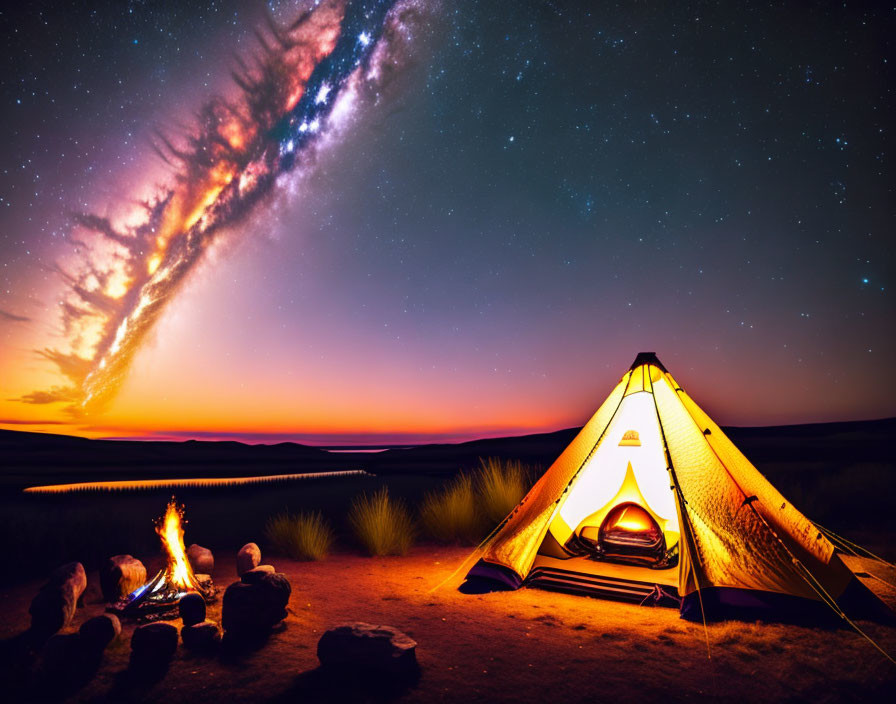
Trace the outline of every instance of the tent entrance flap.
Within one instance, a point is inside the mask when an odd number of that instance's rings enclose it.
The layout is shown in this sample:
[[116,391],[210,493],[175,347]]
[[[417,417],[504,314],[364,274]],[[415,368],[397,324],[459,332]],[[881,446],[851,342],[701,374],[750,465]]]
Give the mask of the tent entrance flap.
[[640,391],[625,396],[600,445],[580,471],[551,523],[540,553],[547,544],[559,544],[569,555],[586,556],[591,559],[643,564],[664,568],[676,565],[680,533],[674,493],[670,487],[663,444],[651,393]]

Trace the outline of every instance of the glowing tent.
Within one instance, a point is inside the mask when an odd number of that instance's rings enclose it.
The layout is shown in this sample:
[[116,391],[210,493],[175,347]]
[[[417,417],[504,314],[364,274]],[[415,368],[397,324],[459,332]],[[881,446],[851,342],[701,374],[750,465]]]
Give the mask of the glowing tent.
[[642,602],[678,602],[683,618],[715,618],[730,615],[765,616],[772,610],[789,617],[824,604],[839,613],[838,600],[862,598],[870,594],[854,577],[855,559],[841,554],[827,534],[791,505],[763,476],[683,390],[653,353],[641,353],[605,402],[537,483],[480,549],[480,558],[468,575],[469,580],[491,579],[513,588],[529,585]]

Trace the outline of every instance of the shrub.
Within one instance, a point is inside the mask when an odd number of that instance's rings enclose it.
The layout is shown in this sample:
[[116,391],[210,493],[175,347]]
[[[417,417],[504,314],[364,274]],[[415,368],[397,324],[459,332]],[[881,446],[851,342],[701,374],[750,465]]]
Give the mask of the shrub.
[[445,485],[441,490],[427,493],[424,497],[419,511],[421,523],[426,533],[438,542],[449,543],[476,544],[483,537],[484,529],[483,521],[477,509],[473,478],[467,474],[461,474]]
[[529,484],[529,473],[519,461],[505,460],[494,458],[480,459],[481,469],[479,476],[478,489],[482,513],[492,524],[498,524],[511,512],[522,499],[526,492]]
[[265,530],[268,540],[279,550],[293,559],[314,561],[323,559],[329,553],[335,538],[332,528],[324,519],[320,512],[305,512],[297,514],[281,513],[268,520]]
[[384,487],[371,494],[362,494],[353,501],[349,514],[349,521],[356,536],[366,550],[373,556],[390,555],[403,555],[407,553],[413,541],[414,535],[414,527],[410,514],[401,501],[390,499],[388,488]]

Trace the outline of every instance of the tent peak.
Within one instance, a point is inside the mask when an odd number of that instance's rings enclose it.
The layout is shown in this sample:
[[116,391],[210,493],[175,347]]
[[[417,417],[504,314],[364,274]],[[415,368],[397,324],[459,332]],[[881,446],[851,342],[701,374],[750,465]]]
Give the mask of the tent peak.
[[648,364],[658,367],[662,372],[666,373],[667,371],[654,352],[639,352],[629,370],[633,370],[643,365]]

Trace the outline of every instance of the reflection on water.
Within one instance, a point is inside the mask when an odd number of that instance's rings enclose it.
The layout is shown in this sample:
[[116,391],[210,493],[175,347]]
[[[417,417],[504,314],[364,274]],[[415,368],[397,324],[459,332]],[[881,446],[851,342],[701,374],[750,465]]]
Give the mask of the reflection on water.
[[[189,521],[185,528],[186,544],[197,543],[231,559],[246,542],[256,542],[268,553],[265,528],[271,517],[282,513],[321,512],[337,533],[339,548],[354,550],[353,534],[347,516],[357,496],[388,486],[390,494],[414,507],[424,495],[444,483],[444,476],[420,474],[374,475],[357,471],[340,473],[306,473],[302,479],[208,486],[186,485],[174,489],[163,486],[166,480],[160,477],[155,486],[134,490],[126,489],[23,493],[20,487],[0,494],[0,585],[35,578],[75,559],[91,570],[100,567],[111,555],[132,554],[153,570],[164,566],[158,537],[153,523],[175,492],[178,501],[187,506]],[[182,476],[195,476],[195,468],[183,472]],[[272,552],[274,564],[280,557]]]
[[28,487],[22,490],[26,493],[56,494],[83,491],[127,491],[151,489],[190,487],[195,488],[225,486],[235,486],[334,477],[368,475],[364,470],[345,470],[324,472],[257,476],[249,477],[195,478],[173,478],[146,480],[103,481],[59,484]]

